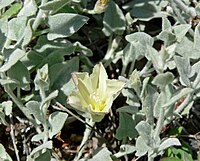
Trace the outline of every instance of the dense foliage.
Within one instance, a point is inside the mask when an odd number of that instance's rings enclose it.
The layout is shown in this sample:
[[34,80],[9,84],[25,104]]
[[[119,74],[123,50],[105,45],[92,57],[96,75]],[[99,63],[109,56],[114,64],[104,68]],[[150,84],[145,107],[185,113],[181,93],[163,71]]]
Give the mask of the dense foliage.
[[200,122],[200,107],[199,102],[200,90],[200,2],[195,0],[85,0],[0,0],[0,119],[0,160],[7,161],[18,160],[36,161],[69,160],[109,161],[116,160],[140,160],[187,161],[200,160],[200,143],[199,138]]

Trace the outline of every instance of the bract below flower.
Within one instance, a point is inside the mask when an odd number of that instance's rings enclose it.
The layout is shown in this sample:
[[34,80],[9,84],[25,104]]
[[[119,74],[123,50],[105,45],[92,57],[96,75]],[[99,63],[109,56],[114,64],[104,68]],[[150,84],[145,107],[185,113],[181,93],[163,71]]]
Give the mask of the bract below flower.
[[76,109],[80,111],[88,113],[92,119],[96,122],[98,122],[102,120],[105,114],[109,112],[109,110],[111,107],[114,100],[119,94],[121,90],[124,86],[125,82],[118,80],[112,79],[108,79],[108,77],[105,69],[103,65],[101,63],[94,66],[92,74],[89,75],[88,73],[84,72],[82,73],[78,72],[72,73],[72,78],[76,86],[75,90],[69,95],[68,100],[68,104],[69,104]]

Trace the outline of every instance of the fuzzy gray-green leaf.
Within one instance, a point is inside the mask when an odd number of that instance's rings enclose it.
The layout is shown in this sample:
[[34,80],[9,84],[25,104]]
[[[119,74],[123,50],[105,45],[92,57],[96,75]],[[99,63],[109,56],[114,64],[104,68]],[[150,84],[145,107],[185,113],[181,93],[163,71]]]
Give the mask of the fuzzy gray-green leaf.
[[152,83],[162,88],[169,84],[173,81],[174,77],[174,75],[170,72],[165,72],[167,73],[162,73],[157,75],[153,80]]
[[121,35],[122,35],[125,29],[125,18],[122,11],[119,7],[114,1],[110,1],[108,7],[105,12],[103,22],[104,26],[103,31],[107,36],[112,35],[110,34],[115,33]]
[[47,36],[49,40],[53,40],[59,38],[69,37],[70,36],[79,30],[89,19],[88,17],[76,14],[68,13],[58,13],[58,14],[51,16],[50,15],[48,21],[50,28],[50,30]]
[[1,72],[4,72],[8,70],[14,65],[25,55],[25,51],[24,51],[20,49],[15,49],[17,50],[14,50],[11,54],[8,59],[0,69]]
[[49,138],[52,139],[52,137],[58,133],[62,128],[68,116],[68,114],[66,113],[57,111],[57,112],[52,113],[49,117],[50,130],[49,131]]
[[120,140],[124,139],[128,137],[132,138],[136,137],[137,133],[137,132],[134,128],[135,123],[133,119],[132,120],[132,116],[126,113],[122,112],[118,113],[120,114],[120,119],[119,126],[116,133],[116,138]]

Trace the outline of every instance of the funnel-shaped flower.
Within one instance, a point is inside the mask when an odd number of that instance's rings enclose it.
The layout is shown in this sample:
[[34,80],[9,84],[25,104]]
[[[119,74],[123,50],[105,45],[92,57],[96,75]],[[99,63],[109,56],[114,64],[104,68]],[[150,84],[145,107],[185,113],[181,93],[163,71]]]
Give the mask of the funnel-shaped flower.
[[96,122],[98,122],[102,120],[105,114],[109,112],[109,110],[111,107],[114,100],[119,94],[121,90],[125,84],[124,82],[119,80],[109,79],[108,78],[106,71],[103,65],[101,63],[96,65],[95,64],[92,74],[89,75],[89,74],[85,72],[81,73],[80,72],[72,73],[72,78],[77,88],[72,92],[68,98],[68,103],[73,107],[80,111],[88,113],[92,119]]

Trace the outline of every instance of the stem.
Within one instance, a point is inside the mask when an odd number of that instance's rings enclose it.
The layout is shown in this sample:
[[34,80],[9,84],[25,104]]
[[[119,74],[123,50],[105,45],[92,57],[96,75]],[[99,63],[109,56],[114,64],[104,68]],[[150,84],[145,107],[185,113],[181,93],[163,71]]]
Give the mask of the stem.
[[187,14],[191,17],[195,17],[196,15],[196,13],[194,12],[186,5],[180,0],[174,0],[174,4],[175,2],[177,6]]
[[151,67],[152,63],[151,61],[148,61],[140,72],[140,76],[146,75],[147,74],[150,67]]
[[200,80],[200,74],[198,73],[193,83],[192,87],[195,89],[196,89],[198,84],[199,84]]
[[[4,85],[3,86],[5,91],[9,96],[12,100],[24,114],[32,123],[37,130],[39,128],[37,128],[38,126],[36,122],[29,113],[26,109],[26,108],[23,104],[15,95],[8,84]],[[1,78],[4,79],[5,79],[6,75],[5,77],[5,73],[1,73]]]
[[135,59],[131,64],[131,66],[129,70],[129,74],[127,75],[131,75],[131,74],[134,68],[135,64]]
[[125,72],[126,72],[127,65],[123,65],[121,73],[122,76],[125,76]]
[[158,139],[162,129],[164,122],[164,108],[161,107],[160,110],[159,116],[155,130],[154,139]]
[[93,127],[95,123],[95,122],[92,121],[94,120],[86,118],[86,122],[91,126],[86,125],[86,127],[82,141],[80,145],[79,151],[76,156],[74,160],[74,161],[78,161],[82,155],[84,150],[86,146],[86,142],[87,142],[91,133],[92,129],[91,127]]
[[[48,140],[49,134],[49,130],[47,121],[46,116],[48,105],[47,103],[43,104],[44,103],[41,103],[42,107],[39,108],[42,110],[42,114],[44,123],[43,125],[44,131],[45,136],[44,137],[43,143],[46,143]],[[40,93],[41,101],[42,102],[45,100],[46,96],[46,94],[44,88],[40,86],[39,93]]]
[[[61,111],[67,112],[69,114],[78,120],[83,123],[82,123],[87,124],[83,119],[77,116],[72,112],[65,107],[61,104],[59,102],[56,102],[56,104],[57,106],[55,106],[54,105],[52,106],[54,109],[61,110]],[[58,106],[58,107],[57,107]]]
[[121,36],[118,36],[113,39],[112,40],[112,35],[109,40],[109,43],[107,52],[103,60],[104,62],[105,60],[105,66],[106,66],[111,63],[108,62],[113,58],[115,51],[118,47],[121,40]]
[[[46,14],[47,14],[47,12],[40,9],[39,10],[39,11],[34,22],[32,26],[33,31],[37,31],[36,30],[42,21],[43,19],[43,15]],[[41,6],[45,4],[46,2],[47,4],[47,0],[42,0],[41,5]]]
[[[178,21],[182,24],[187,24],[187,23],[182,16],[180,12],[177,8],[176,5],[178,4],[175,4],[173,0],[168,0],[171,4],[171,6],[175,14],[174,14],[177,20]],[[188,31],[191,36],[194,37],[194,31],[192,29],[188,29],[190,30]]]
[[93,14],[91,15],[96,14],[98,14],[93,10],[89,10],[85,8],[84,9],[79,5],[77,5],[77,6],[80,11],[88,14]]
[[156,157],[148,156],[148,161],[154,161],[154,158]]
[[21,161],[20,160],[18,153],[18,150],[15,142],[15,138],[14,129],[13,122],[11,114],[9,115],[11,124],[10,127],[11,129],[10,134],[12,141],[15,153],[17,160],[17,161]]

